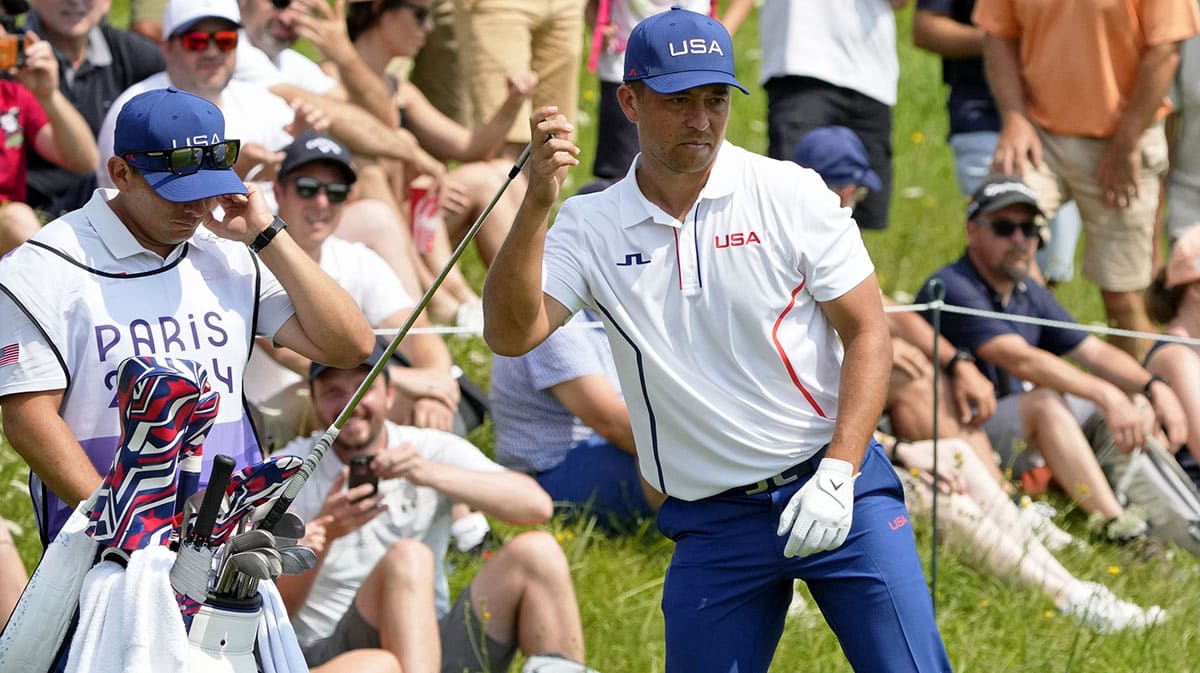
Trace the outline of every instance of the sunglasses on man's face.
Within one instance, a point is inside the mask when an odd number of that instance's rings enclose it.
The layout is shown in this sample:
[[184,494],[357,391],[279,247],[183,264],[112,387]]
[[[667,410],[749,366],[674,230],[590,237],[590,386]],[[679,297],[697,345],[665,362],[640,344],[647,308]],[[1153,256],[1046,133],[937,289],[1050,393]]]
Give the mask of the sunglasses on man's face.
[[388,8],[406,8],[412,11],[414,17],[418,24],[423,25],[430,20],[431,8],[427,5],[423,5],[411,3],[404,0],[393,0],[393,2],[383,4]]
[[292,0],[271,0],[271,4],[277,9],[286,9],[290,4]]
[[315,178],[309,177],[298,177],[293,181],[298,195],[304,199],[314,199],[323,188],[330,203],[342,203],[347,200],[350,190],[349,184],[341,183],[323,183]]
[[165,171],[181,176],[194,174],[202,167],[217,169],[229,169],[236,163],[240,148],[240,140],[228,140],[219,144],[207,146],[192,146],[173,149],[126,153],[122,157],[137,169],[148,172],[161,172]]
[[1038,237],[1039,227],[1035,221],[1031,220],[1017,221],[1004,218],[991,220],[987,223],[997,237],[1008,238],[1012,236],[1018,228],[1026,239],[1034,239]]
[[220,52],[228,52],[236,48],[238,41],[238,32],[234,30],[225,30],[208,32],[196,30],[183,33],[177,36],[183,49],[190,52],[201,52],[206,50],[210,42],[215,42]]

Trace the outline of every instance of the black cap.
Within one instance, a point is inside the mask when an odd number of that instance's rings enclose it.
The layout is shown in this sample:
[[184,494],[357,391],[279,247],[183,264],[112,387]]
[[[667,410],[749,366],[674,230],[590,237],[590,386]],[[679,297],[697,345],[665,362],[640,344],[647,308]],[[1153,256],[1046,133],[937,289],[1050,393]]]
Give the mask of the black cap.
[[1025,205],[1034,210],[1037,215],[1045,217],[1038,205],[1035,192],[1018,177],[998,174],[988,175],[975,192],[967,208],[966,215],[967,220],[974,220],[977,216],[994,212],[1013,205]]
[[[382,358],[391,342],[381,337],[377,337],[375,348],[371,354],[360,364],[355,368],[369,369],[373,368]],[[309,374],[309,382],[313,381],[330,369],[340,369],[330,365],[318,362],[314,360],[310,365]],[[404,364],[394,353],[391,359],[393,364]],[[383,369],[384,378],[390,378],[387,367]]]
[[347,148],[332,137],[309,130],[295,138],[285,150],[285,156],[280,167],[279,176],[281,180],[294,170],[306,164],[318,161],[329,162],[341,170],[347,184],[353,184],[357,177],[351,163],[351,155]]

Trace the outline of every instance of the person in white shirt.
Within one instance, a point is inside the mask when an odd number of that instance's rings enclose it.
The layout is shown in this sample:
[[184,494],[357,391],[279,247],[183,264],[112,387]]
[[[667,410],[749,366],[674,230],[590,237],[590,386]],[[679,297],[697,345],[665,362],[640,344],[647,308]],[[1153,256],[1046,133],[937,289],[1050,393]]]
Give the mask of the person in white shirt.
[[[382,647],[395,655],[406,673],[506,671],[518,648],[526,655],[525,673],[595,673],[583,665],[584,641],[569,565],[553,536],[543,530],[519,533],[487,559],[469,584],[451,604],[444,561],[450,535],[452,503],[460,502],[517,525],[543,523],[553,513],[549,496],[528,476],[499,467],[465,439],[440,431],[395,425],[385,418],[393,396],[385,368],[362,395],[327,454],[293,503],[294,511],[309,524],[302,543],[315,549],[318,566],[302,575],[280,578],[278,585],[310,667],[350,650]],[[378,348],[360,368],[340,369],[314,365],[309,373],[318,419],[329,424],[339,416],[385,351]],[[367,457],[374,483],[348,484],[349,466],[356,457]],[[319,440],[320,433],[291,442],[280,453],[305,456]]]
[[[350,294],[373,327],[396,330],[405,323],[415,303],[388,264],[366,246],[341,239],[333,234],[343,219],[378,218],[392,212],[383,204],[364,199],[347,201],[357,176],[349,150],[330,136],[310,131],[299,136],[285,150],[281,168],[273,187],[281,218],[291,223],[293,237],[308,256]],[[401,342],[400,351],[412,366],[393,368],[392,381],[399,398],[391,416],[396,422],[445,430],[464,430],[461,419],[455,419],[461,395],[456,378],[451,374],[453,362],[443,339],[437,334],[410,334]],[[270,446],[277,447],[312,428],[305,377],[311,361],[291,349],[274,347],[268,340],[260,339],[247,366],[247,398],[263,412]],[[418,317],[415,327],[429,326],[425,317]]]
[[764,673],[780,638],[795,579],[804,579],[855,671],[946,671],[950,668],[935,622],[898,479],[872,433],[883,407],[892,350],[874,270],[854,221],[816,174],[793,164],[760,157],[725,141],[733,87],[746,92],[734,75],[732,41],[719,21],[679,8],[643,20],[632,32],[625,58],[625,83],[617,92],[626,115],[637,124],[641,151],[626,178],[602,192],[566,200],[548,234],[545,225],[559,190],[555,172],[579,164],[569,122],[553,107],[539,108],[529,120],[535,141],[527,166],[530,186],[512,229],[485,282],[485,338],[496,353],[510,357],[529,351],[582,307],[593,309],[604,322],[633,427],[641,473],[652,486],[668,496],[658,513],[658,528],[677,543],[663,588],[667,673]]

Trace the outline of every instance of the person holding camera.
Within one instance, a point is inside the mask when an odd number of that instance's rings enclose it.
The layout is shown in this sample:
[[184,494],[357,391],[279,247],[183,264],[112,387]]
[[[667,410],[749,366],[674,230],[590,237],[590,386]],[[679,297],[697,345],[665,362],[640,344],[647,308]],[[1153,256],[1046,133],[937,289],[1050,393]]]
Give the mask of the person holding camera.
[[[317,567],[301,575],[282,577],[277,582],[309,666],[317,666],[346,651],[382,647],[397,657],[404,673],[506,671],[518,648],[526,655],[525,673],[595,673],[580,663],[584,656],[583,632],[568,563],[555,538],[545,531],[521,532],[491,555],[451,605],[444,560],[450,536],[452,504],[457,501],[515,525],[544,523],[552,514],[552,501],[531,477],[498,466],[467,441],[444,431],[396,425],[386,419],[394,395],[386,368],[363,395],[327,454],[293,504],[294,511],[309,524],[303,543],[317,552]],[[344,370],[314,363],[308,375],[317,419],[328,425],[338,416],[386,351],[379,347],[360,367]],[[279,453],[305,457],[321,437],[319,432],[289,443]]]
[[40,220],[27,202],[27,169],[30,157],[36,156],[67,170],[79,173],[92,171],[100,160],[95,140],[85,119],[59,89],[58,62],[49,43],[41,40],[32,32],[0,35],[0,66],[10,78],[0,80],[0,134],[4,135],[0,148],[0,257],[34,234],[40,226]]

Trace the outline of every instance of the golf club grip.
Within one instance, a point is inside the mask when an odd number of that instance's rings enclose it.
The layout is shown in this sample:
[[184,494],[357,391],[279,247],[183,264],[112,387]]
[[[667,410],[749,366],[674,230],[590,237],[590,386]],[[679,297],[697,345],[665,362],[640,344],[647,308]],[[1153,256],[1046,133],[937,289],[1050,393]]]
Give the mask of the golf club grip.
[[224,497],[224,493],[237,462],[232,457],[223,454],[215,457],[209,480],[190,535],[187,540],[192,543],[207,543],[211,535]]
[[276,525],[287,511],[340,433],[340,428],[335,425],[328,428],[307,455],[296,473],[290,478],[269,512],[255,527],[273,533]]

